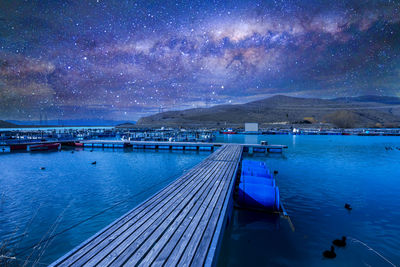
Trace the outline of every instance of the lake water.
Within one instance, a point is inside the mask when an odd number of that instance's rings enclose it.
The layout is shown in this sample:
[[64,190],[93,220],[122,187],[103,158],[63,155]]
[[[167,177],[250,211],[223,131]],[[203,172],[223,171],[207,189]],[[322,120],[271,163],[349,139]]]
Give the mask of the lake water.
[[[44,253],[39,259],[40,263],[48,264],[55,260],[146,199],[161,189],[210,154],[210,152],[165,151],[115,150],[89,150],[52,152],[36,153],[1,153],[0,158],[0,240],[4,244],[0,245],[0,255],[12,249],[13,255],[17,253],[17,259],[24,259],[33,253],[29,260],[33,260]],[[42,239],[64,230],[108,208],[113,208],[47,242],[42,242],[41,246],[34,249],[30,248]],[[8,248],[1,249],[5,243]],[[98,163],[92,166],[93,161]]]
[[[400,266],[400,150],[386,150],[385,147],[400,147],[400,137],[328,136],[274,135],[266,136],[220,135],[216,141],[244,143],[258,143],[265,139],[271,144],[286,144],[289,148],[281,155],[246,155],[255,160],[265,161],[271,170],[278,170],[277,183],[280,189],[281,196],[295,229],[293,232],[286,219],[263,214],[235,209],[232,221],[225,235],[219,262],[219,266],[380,266],[393,266],[387,261]],[[336,249],[337,257],[332,260],[323,259],[322,252],[330,247],[331,241],[344,235],[348,237],[346,248]],[[343,207],[346,202],[352,205],[353,209],[350,213]]]
[[[245,156],[253,159],[265,161],[271,170],[278,170],[277,183],[280,189],[282,199],[294,226],[293,232],[286,219],[242,210],[235,210],[223,241],[219,266],[391,266],[388,261],[400,266],[400,150],[386,150],[385,147],[400,147],[400,137],[326,136],[285,136],[219,135],[217,141],[244,143],[258,143],[263,140],[278,144],[285,144],[290,147],[282,154],[254,154]],[[0,155],[0,240],[7,243],[7,250],[13,247],[13,252],[18,254],[17,258],[24,258],[32,252],[31,247],[45,237],[61,231],[110,207],[115,207],[80,225],[35,249],[31,259],[43,252],[39,262],[50,263],[147,198],[206,157],[209,153],[184,152],[180,151],[138,151],[86,150],[73,153],[69,151],[42,153],[17,153]],[[333,260],[324,260],[321,255],[322,251],[329,248],[332,240],[345,235],[349,238],[345,249],[337,249],[337,258]],[[342,207],[347,201],[354,207],[350,213]]]

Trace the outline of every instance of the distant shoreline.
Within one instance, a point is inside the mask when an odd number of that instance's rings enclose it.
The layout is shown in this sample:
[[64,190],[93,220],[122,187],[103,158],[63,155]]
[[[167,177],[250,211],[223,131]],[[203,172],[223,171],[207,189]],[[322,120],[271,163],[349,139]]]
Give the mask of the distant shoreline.
[[117,126],[107,125],[61,125],[63,126],[57,125],[14,125],[16,126],[8,127],[0,127],[0,129],[20,128],[60,128],[79,127],[108,127],[106,128],[115,127]]
[[248,131],[246,132],[243,127],[190,127],[186,128],[180,127],[150,127],[135,125],[130,126],[132,127],[124,127],[99,125],[95,126],[81,126],[83,125],[75,126],[53,126],[49,125],[45,126],[28,126],[9,127],[0,127],[0,132],[12,131],[14,132],[31,130],[32,132],[43,131],[48,131],[56,129],[80,130],[81,129],[113,129],[113,131],[122,132],[128,131],[132,129],[137,132],[147,132],[145,131],[154,132],[173,131],[177,132],[182,131],[193,131],[197,132],[202,131],[210,131],[223,133],[225,129],[232,129],[233,134],[262,135],[287,134],[302,135],[300,134],[317,135],[322,135],[326,133],[333,134],[353,135],[360,134],[358,135],[366,134],[370,135],[375,134],[400,134],[400,128],[369,128],[365,127],[355,128],[339,128],[323,126],[317,127],[297,125],[293,125],[285,127],[273,127],[259,128],[259,130],[254,132]]

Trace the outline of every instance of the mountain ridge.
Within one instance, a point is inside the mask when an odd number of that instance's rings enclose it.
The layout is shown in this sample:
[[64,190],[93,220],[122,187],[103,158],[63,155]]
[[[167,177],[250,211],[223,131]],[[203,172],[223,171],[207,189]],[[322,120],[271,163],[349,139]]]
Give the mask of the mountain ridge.
[[[246,122],[258,122],[261,126],[280,123],[284,124],[321,123],[333,124],[337,116],[342,116],[351,117],[354,121],[352,127],[375,127],[400,125],[400,98],[391,97],[381,97],[377,96],[373,98],[370,96],[360,97],[353,99],[346,98],[338,99],[303,98],[281,95],[277,95],[269,98],[254,101],[243,104],[219,105],[208,108],[198,108],[176,111],[168,111],[140,118],[137,123],[138,126],[157,127],[162,126],[179,127],[221,127],[225,126],[240,127]],[[387,104],[389,98],[391,103],[395,103],[399,102],[399,105]],[[339,110],[346,112],[338,114]],[[372,103],[370,99],[374,100]]]
[[17,125],[3,120],[0,120],[0,128],[13,128],[18,127]]

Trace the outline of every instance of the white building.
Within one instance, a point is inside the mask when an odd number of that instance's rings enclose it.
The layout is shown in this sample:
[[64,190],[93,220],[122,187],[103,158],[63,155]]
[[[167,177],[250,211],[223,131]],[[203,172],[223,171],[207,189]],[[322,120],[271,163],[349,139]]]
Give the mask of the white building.
[[258,123],[245,123],[245,132],[258,132]]

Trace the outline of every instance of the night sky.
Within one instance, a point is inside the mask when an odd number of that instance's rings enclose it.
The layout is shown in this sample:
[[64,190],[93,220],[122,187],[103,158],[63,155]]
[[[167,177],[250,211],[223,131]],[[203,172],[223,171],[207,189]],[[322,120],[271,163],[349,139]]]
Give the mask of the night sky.
[[196,1],[126,1],[84,0],[80,1],[34,0],[28,1],[0,0],[0,119],[37,120],[41,114],[49,119],[99,118],[121,120],[134,120],[141,116],[164,110],[211,106],[217,104],[240,103],[261,99],[277,94],[306,97],[320,97],[327,98],[370,94],[400,96],[400,1],[370,1],[366,0],[328,1],[307,0],[291,1]]

